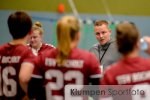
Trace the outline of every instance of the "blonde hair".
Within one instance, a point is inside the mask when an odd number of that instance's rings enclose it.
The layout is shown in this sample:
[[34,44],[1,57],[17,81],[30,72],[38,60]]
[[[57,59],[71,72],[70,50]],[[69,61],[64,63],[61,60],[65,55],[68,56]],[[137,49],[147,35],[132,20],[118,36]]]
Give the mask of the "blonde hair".
[[57,26],[57,34],[58,48],[59,52],[57,56],[57,64],[61,66],[62,66],[69,55],[71,50],[71,44],[72,40],[74,40],[77,33],[79,32],[80,28],[78,19],[72,16],[65,16],[63,17],[58,21]]
[[34,30],[38,30],[40,33],[40,35],[43,35],[44,31],[42,27],[42,26],[41,22],[37,21],[36,21],[32,27],[33,32]]

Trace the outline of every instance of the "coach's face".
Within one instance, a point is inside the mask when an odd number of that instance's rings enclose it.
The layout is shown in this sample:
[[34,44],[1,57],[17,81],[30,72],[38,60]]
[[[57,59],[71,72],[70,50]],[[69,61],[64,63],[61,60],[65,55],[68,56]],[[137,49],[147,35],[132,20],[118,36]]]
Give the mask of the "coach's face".
[[108,26],[109,25],[103,24],[100,26],[95,26],[94,29],[96,39],[98,40],[101,45],[103,45],[107,43],[110,39],[111,31]]

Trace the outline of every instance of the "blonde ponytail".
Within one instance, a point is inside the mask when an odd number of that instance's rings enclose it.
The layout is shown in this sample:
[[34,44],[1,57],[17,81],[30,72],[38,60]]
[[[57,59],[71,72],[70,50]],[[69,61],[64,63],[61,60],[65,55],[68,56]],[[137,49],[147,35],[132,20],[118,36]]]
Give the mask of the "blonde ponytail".
[[57,64],[61,66],[63,65],[65,61],[68,57],[71,51],[71,43],[73,39],[74,41],[75,35],[79,30],[79,25],[78,20],[74,17],[70,16],[66,16],[64,17],[58,21],[57,28],[57,32],[58,48],[59,52],[57,56]]

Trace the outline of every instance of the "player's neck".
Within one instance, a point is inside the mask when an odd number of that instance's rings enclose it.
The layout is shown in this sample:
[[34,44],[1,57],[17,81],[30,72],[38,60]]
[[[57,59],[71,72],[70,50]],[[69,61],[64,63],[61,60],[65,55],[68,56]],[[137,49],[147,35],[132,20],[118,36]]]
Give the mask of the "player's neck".
[[126,55],[123,56],[126,58],[134,58],[139,56],[139,51],[140,50],[136,49],[134,50],[130,53]]
[[23,37],[23,39],[15,39],[10,42],[10,44],[15,45],[21,44],[26,45],[26,41]]
[[71,44],[71,48],[76,48],[78,44],[78,41],[73,41]]

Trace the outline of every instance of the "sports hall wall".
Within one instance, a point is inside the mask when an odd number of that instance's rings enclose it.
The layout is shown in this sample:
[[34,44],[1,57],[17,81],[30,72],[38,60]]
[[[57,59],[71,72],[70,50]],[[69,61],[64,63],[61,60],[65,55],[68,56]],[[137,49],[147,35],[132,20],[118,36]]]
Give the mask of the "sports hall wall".
[[[123,21],[125,20],[130,21],[135,23],[139,29],[141,33],[141,37],[145,35],[149,35],[150,31],[150,11],[147,9],[150,9],[150,1],[148,0],[143,0],[142,2],[139,0],[114,0],[104,0],[92,0],[82,0],[72,0],[75,6],[78,13],[78,17],[82,20],[83,23],[81,27],[81,34],[82,32],[81,39],[79,45],[79,47],[83,48],[88,50],[93,44],[97,42],[94,36],[93,29],[93,21],[99,19],[104,19],[113,22],[115,22],[110,26],[113,32],[112,35],[113,38],[115,35],[115,27],[118,22]],[[55,47],[57,42],[56,39],[56,24],[58,19],[62,16],[67,14],[74,15],[73,11],[70,5],[69,4],[68,0],[44,0],[46,1],[40,0],[1,0],[0,7],[0,33],[1,37],[0,38],[0,45],[12,39],[9,33],[7,25],[7,19],[10,13],[17,10],[24,10],[28,12],[31,15],[33,22],[38,21],[42,22],[44,30],[44,41],[48,43],[52,43]],[[58,8],[60,3],[64,5],[65,8],[63,13],[58,13]]]

